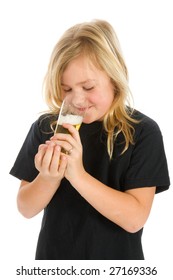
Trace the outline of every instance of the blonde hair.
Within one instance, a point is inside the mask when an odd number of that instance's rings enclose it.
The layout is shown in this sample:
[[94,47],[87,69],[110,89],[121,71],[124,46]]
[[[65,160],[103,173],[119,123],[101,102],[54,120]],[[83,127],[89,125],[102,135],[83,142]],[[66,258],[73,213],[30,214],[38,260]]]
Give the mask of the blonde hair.
[[61,90],[61,81],[62,75],[69,62],[81,55],[86,55],[91,61],[91,62],[104,71],[109,76],[114,88],[115,97],[110,109],[104,117],[103,122],[104,128],[107,133],[107,149],[111,159],[113,152],[114,142],[120,132],[124,135],[125,144],[122,153],[128,149],[130,143],[133,144],[133,138],[134,130],[133,123],[138,122],[132,118],[132,111],[130,104],[130,97],[131,95],[128,83],[128,73],[122,54],[119,42],[114,30],[108,22],[101,20],[92,20],[94,21],[77,24],[67,30],[55,46],[51,56],[46,76],[44,81],[45,99],[51,113],[57,114],[62,101]]

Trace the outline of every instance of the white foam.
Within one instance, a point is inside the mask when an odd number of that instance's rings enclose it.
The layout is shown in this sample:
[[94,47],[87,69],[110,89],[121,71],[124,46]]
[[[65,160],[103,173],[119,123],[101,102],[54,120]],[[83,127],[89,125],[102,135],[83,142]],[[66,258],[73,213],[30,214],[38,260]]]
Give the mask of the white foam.
[[58,121],[58,124],[62,125],[64,123],[73,124],[71,125],[81,124],[83,119],[83,117],[78,115],[73,115],[69,114],[65,116],[61,115],[61,116]]

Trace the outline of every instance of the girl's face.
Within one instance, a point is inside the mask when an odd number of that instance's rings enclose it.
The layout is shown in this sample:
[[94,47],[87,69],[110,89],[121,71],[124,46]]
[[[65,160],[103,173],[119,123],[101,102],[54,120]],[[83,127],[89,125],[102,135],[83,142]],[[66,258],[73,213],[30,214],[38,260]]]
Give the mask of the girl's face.
[[91,123],[95,121],[101,121],[109,109],[113,101],[114,97],[114,89],[109,77],[102,71],[97,68],[84,56],[80,56],[69,63],[62,76],[61,87],[62,85],[62,91],[63,97],[68,96],[66,95],[71,95],[73,104],[77,107],[82,110],[86,105],[82,104],[88,104],[88,109],[83,121],[85,123]]

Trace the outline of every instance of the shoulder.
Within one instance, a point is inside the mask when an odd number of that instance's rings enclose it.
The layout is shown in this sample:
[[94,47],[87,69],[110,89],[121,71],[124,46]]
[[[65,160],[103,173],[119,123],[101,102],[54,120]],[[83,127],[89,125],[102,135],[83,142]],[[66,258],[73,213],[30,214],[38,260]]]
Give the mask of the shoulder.
[[135,110],[134,111],[132,116],[135,120],[139,121],[138,123],[134,125],[135,131],[135,137],[144,136],[145,134],[145,136],[149,134],[161,134],[160,128],[157,122],[153,119],[139,111]]
[[41,142],[45,142],[48,139],[53,135],[52,125],[56,122],[57,116],[55,115],[50,114],[46,113],[39,116],[32,125],[30,130],[29,132],[29,136],[33,138],[37,138],[40,139]]
[[57,115],[55,115],[46,113],[44,114],[43,114],[37,119],[36,124],[36,126],[37,124],[41,132],[52,133],[52,129],[51,126],[55,123],[57,119]]

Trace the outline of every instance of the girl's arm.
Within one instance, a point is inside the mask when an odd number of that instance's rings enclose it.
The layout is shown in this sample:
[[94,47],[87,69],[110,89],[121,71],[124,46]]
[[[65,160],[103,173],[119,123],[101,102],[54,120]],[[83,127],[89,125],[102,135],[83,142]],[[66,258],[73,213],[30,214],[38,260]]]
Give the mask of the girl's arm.
[[151,208],[155,192],[155,187],[150,187],[138,188],[130,190],[123,192],[113,189],[103,184],[99,181],[94,178],[84,171],[83,173],[79,173],[77,177],[71,178],[71,183],[76,190],[99,212],[104,216],[121,227],[127,231],[132,233],[136,232],[141,229],[144,225],[149,215]]
[[61,180],[64,176],[64,174],[67,162],[65,157],[61,156],[60,147],[51,142],[51,145],[44,144],[39,146],[39,150],[35,157],[35,165],[39,172],[38,176],[31,182],[29,182],[22,180],[20,188],[17,197],[17,202],[18,208],[22,215],[26,217],[26,218],[30,218],[34,216],[44,209],[50,201],[60,184]]

